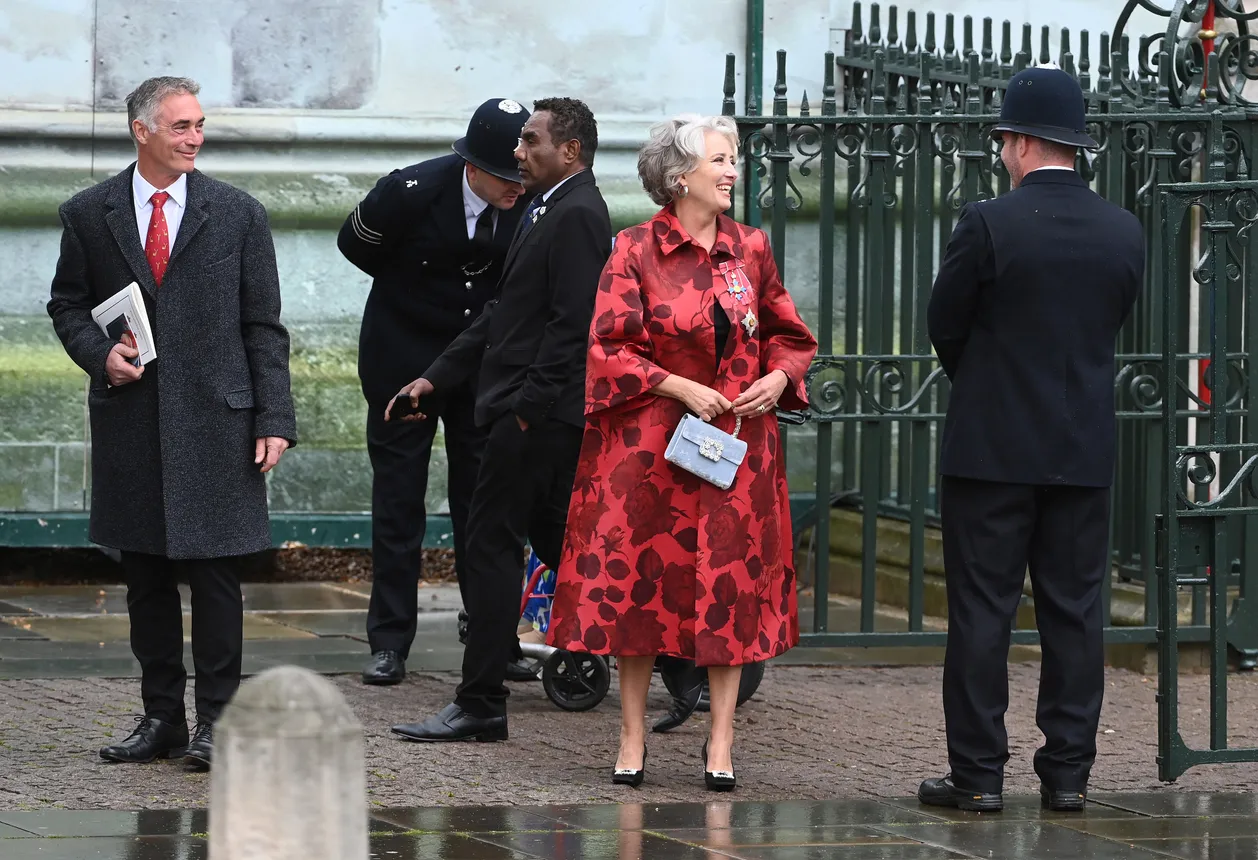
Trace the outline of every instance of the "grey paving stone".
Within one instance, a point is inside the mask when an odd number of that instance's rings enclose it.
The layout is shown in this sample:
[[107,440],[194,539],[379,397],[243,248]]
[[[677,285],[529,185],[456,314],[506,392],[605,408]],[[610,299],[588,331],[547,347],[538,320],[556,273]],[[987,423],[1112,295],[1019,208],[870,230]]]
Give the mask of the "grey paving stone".
[[[674,733],[650,736],[647,781],[637,792],[609,784],[620,724],[617,685],[599,707],[583,714],[562,712],[547,699],[539,683],[511,685],[509,742],[494,744],[408,744],[390,733],[390,725],[426,717],[451,701],[456,675],[413,671],[405,683],[389,688],[365,688],[354,673],[334,678],[364,725],[370,808],[482,805],[536,807],[641,802],[651,807],[716,799],[703,789],[700,751],[707,728],[702,713]],[[783,806],[743,808],[728,826],[784,825],[786,811],[810,825],[866,824],[809,801],[857,798],[878,803],[884,820],[929,822],[944,819],[947,813],[908,802],[922,777],[940,775],[947,770],[938,668],[813,668],[770,665],[758,695],[739,710],[734,758],[740,782],[737,801],[793,801]],[[131,679],[0,680],[0,809],[174,809],[205,806],[209,779],[168,761],[139,766],[107,765],[96,758],[99,746],[126,735],[140,707],[138,683]],[[1109,670],[1092,788],[1094,798],[1137,792],[1172,797],[1196,791],[1251,793],[1258,787],[1258,768],[1248,764],[1192,768],[1170,790],[1157,781],[1155,685],[1152,679],[1122,670]],[[1007,717],[1012,751],[1005,786],[1007,795],[1034,795],[1039,786],[1030,762],[1041,737],[1033,722],[1038,666],[1017,664],[1010,668],[1011,706]],[[1231,737],[1238,746],[1258,743],[1258,675],[1230,676]],[[1208,678],[1187,674],[1180,679],[1183,703],[1208,701]],[[1186,706],[1183,716],[1185,737],[1207,738],[1207,713]],[[1089,810],[1088,816],[1119,818],[1138,812],[1134,799],[1115,797],[1107,812]],[[657,680],[648,703],[653,716],[669,704]],[[1209,812],[1237,815],[1252,807],[1218,805]],[[316,657],[350,662],[351,652],[331,650]],[[589,816],[611,813],[589,813],[568,825],[591,827]],[[1194,801],[1185,801],[1182,814],[1202,814]],[[309,644],[337,648],[337,639],[320,638]]]

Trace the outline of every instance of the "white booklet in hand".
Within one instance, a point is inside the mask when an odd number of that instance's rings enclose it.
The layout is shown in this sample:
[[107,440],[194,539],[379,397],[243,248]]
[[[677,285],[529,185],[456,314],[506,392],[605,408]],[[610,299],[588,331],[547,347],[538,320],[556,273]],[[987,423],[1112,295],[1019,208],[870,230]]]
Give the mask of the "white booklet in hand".
[[93,309],[92,316],[101,329],[111,340],[125,343],[137,349],[140,355],[130,362],[136,366],[144,365],[156,358],[155,342],[150,327],[143,296],[140,288],[136,282],[132,283]]

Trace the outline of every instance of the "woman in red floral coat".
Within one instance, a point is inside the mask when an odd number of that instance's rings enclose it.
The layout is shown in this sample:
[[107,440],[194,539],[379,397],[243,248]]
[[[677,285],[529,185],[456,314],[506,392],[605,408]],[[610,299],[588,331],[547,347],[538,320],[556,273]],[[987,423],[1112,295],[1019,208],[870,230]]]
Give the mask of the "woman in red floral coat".
[[[640,785],[645,767],[646,697],[657,655],[681,656],[709,669],[711,728],[704,750],[706,783],[717,790],[733,788],[733,719],[742,664],[776,657],[798,643],[797,603],[787,486],[774,407],[804,408],[803,380],[817,346],[781,282],[766,234],[725,217],[737,175],[737,129],[727,117],[682,117],[656,126],[639,155],[639,175],[653,200],[664,207],[652,220],[620,232],[597,291],[586,369],[587,418],[552,611],[549,643],[561,649],[617,656],[622,698],[622,730],[613,782]],[[729,490],[721,489],[664,460],[673,430],[688,411],[731,434],[739,417],[747,453]]]

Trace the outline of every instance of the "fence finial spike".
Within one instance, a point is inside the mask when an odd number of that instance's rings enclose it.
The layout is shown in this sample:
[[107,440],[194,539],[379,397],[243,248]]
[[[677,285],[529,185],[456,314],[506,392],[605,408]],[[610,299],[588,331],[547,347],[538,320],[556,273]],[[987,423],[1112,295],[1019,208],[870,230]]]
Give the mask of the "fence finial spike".
[[1002,24],[1001,47],[1000,58],[1002,67],[1007,67],[1011,64],[1013,57],[1012,45],[1011,22],[1006,19]]
[[973,19],[969,14],[963,17],[963,46],[962,53],[965,58],[975,53],[973,33]]
[[826,51],[825,56],[825,69],[823,79],[823,91],[822,116],[833,116],[837,114],[836,88],[835,81],[835,55],[833,51]]
[[916,25],[916,14],[915,10],[909,10],[906,14],[906,28],[905,47],[908,52],[916,52],[919,48]]
[[945,56],[954,56],[956,52],[954,14],[948,13],[945,17],[945,32],[943,49]]
[[993,20],[989,17],[984,17],[983,24],[981,54],[984,60],[990,62],[994,56],[993,41]]
[[859,0],[854,0],[853,4],[852,23],[850,30],[851,39],[855,42],[861,42],[864,38],[862,4]]
[[899,42],[898,21],[898,8],[895,4],[889,6],[888,11],[888,23],[887,44],[892,47],[897,46]]
[[881,15],[880,4],[876,3],[871,3],[870,16],[869,41],[874,44],[880,44],[882,39],[881,22]]
[[1046,64],[1052,62],[1050,47],[1050,31],[1048,26],[1041,27],[1041,46],[1039,64]]
[[736,91],[736,84],[735,65],[736,59],[734,53],[730,52],[726,56],[725,70],[723,90],[724,97],[722,105],[722,114],[726,116],[733,116],[736,111],[736,104],[734,99]]
[[926,34],[924,44],[925,51],[933,55],[937,49],[935,23],[935,12],[927,12]]
[[775,116],[787,116],[786,54],[786,50],[780,49],[776,53],[776,73],[774,89],[774,107],[773,111]]

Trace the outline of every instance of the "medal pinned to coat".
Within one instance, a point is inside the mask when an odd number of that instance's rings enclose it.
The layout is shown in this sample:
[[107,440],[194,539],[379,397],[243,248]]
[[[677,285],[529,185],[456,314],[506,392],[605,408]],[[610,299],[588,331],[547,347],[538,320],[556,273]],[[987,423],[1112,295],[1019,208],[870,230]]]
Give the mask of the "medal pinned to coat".
[[[752,303],[754,295],[750,280],[742,266],[741,261],[736,259],[720,263],[718,267],[726,283],[726,291],[737,304],[748,305]],[[759,322],[749,306],[740,323],[746,331],[749,338],[754,337]]]

